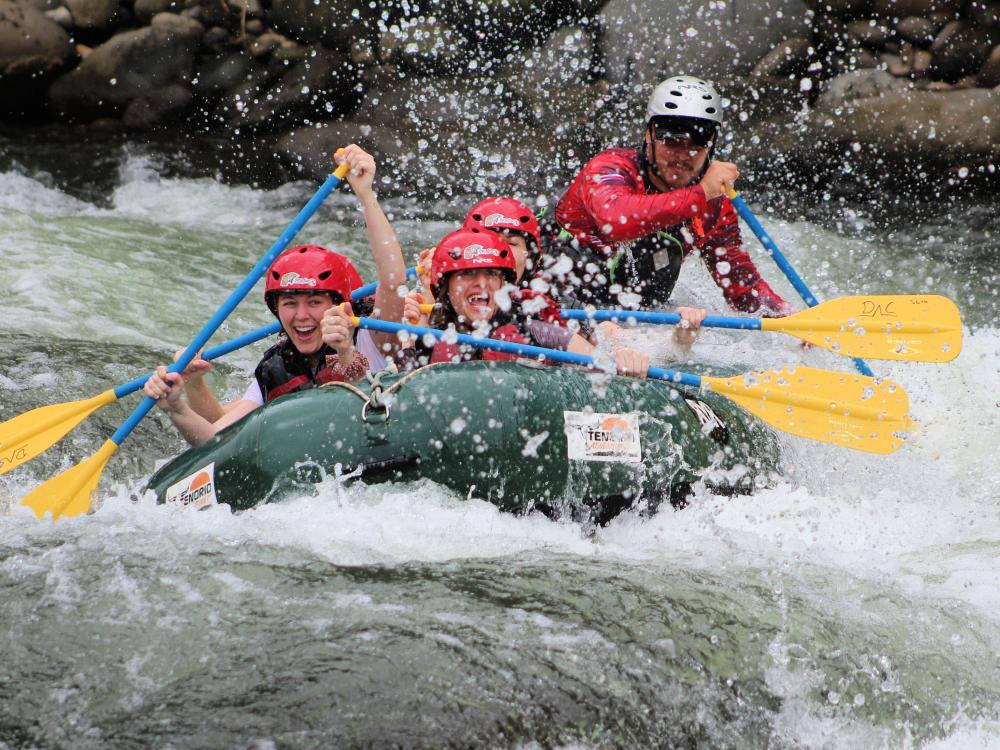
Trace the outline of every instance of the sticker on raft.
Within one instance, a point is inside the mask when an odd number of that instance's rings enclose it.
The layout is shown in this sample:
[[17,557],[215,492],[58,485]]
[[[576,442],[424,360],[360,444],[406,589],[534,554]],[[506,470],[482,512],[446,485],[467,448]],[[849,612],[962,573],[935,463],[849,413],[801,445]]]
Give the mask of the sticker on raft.
[[564,411],[564,427],[567,438],[567,455],[570,460],[627,463],[641,463],[641,445],[637,412],[622,414],[610,414]]
[[218,499],[215,492],[214,474],[215,464],[213,462],[172,485],[166,491],[164,497],[165,504],[174,504],[181,508],[185,508],[191,506],[197,509],[201,509],[218,504]]

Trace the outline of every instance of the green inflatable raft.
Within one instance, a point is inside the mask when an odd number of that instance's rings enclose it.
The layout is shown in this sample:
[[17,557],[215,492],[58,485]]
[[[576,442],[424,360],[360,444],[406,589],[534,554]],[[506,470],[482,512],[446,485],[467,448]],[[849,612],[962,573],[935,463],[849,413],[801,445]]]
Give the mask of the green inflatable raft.
[[779,451],[774,432],[724,397],[667,382],[616,377],[575,369],[543,366],[524,360],[516,362],[479,362],[433,365],[405,375],[383,375],[373,384],[335,384],[283,397],[257,410],[198,448],[190,449],[160,469],[149,482],[160,502],[199,507],[225,502],[236,511],[314,491],[315,485],[330,476],[373,482],[431,479],[464,496],[487,499],[503,511],[586,512],[599,523],[636,502],[682,504],[693,483],[700,480],[719,493],[747,493],[778,469]]

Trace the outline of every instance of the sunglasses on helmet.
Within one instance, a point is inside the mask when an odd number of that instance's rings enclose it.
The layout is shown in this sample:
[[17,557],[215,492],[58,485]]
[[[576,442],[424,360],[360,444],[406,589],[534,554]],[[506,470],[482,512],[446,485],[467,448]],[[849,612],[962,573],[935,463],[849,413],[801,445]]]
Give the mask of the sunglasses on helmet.
[[654,136],[657,141],[665,145],[674,146],[689,143],[699,148],[705,148],[711,146],[714,141],[716,130],[714,125],[694,123],[684,123],[683,125],[665,124],[657,124],[654,129]]

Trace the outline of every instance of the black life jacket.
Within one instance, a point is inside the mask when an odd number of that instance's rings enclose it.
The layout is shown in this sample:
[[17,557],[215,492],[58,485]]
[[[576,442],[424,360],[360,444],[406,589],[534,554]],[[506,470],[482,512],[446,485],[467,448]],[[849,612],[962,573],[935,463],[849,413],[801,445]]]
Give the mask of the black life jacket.
[[[287,339],[283,339],[265,352],[254,373],[265,401],[269,402],[286,394],[309,389],[333,381],[345,381],[342,376],[333,374],[330,368],[325,366],[313,373],[307,357],[299,352]],[[326,355],[335,353],[325,345],[319,352],[325,362]]]

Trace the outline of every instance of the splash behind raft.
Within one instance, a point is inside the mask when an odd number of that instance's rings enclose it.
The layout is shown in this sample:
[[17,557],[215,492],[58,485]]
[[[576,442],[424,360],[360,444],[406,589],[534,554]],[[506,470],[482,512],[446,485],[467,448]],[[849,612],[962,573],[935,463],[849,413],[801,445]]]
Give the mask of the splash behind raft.
[[198,448],[190,449],[160,469],[149,482],[160,502],[197,506],[225,503],[237,511],[309,492],[326,477],[351,475],[368,483],[429,478],[466,497],[484,498],[506,512],[588,506],[600,520],[637,501],[681,503],[693,484],[701,480],[718,493],[747,493],[778,469],[778,443],[771,429],[724,397],[663,381],[626,378],[520,361],[431,365],[406,375],[384,376],[378,384],[335,384],[282,397],[257,410]]

